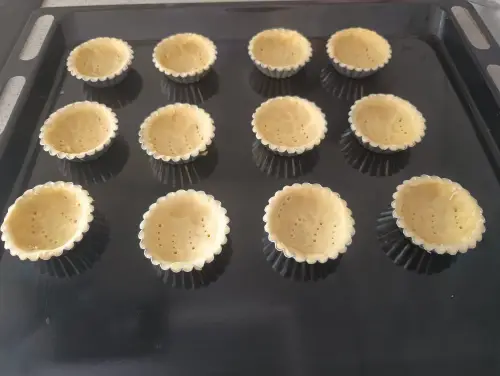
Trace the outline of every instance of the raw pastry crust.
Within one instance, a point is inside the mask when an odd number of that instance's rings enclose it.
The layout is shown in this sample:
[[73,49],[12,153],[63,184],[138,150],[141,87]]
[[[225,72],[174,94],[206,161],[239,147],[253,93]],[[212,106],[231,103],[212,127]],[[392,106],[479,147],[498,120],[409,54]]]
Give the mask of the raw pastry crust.
[[434,176],[423,175],[406,181],[398,187],[392,201],[393,215],[397,221],[398,226],[411,241],[428,251],[432,251],[441,254],[455,254],[459,252],[463,253],[470,249],[475,248],[485,230],[485,222],[481,208],[469,192],[460,185],[450,180]]
[[175,272],[184,271],[188,272],[194,269],[199,270],[207,263],[213,262],[215,256],[221,253],[222,247],[227,241],[227,235],[229,231],[229,220],[220,202],[204,192],[191,190],[179,190],[160,198],[149,209],[140,225],[140,231],[139,235],[140,245],[145,255],[154,265],[158,265],[164,270],[171,270]]
[[209,70],[215,62],[217,55],[217,50],[215,44],[209,39],[201,35],[192,33],[183,33],[173,35],[162,40],[155,48],[153,54],[153,60],[155,65],[161,72],[174,77],[184,77],[197,75]]
[[248,48],[251,59],[257,64],[265,68],[281,70],[291,70],[305,65],[310,59],[312,55],[312,50],[310,42],[301,34],[296,31],[287,29],[269,29],[256,34],[251,40]]
[[10,250],[11,254],[20,258],[35,261],[39,259],[46,260],[50,258],[59,256],[65,251],[72,249],[88,230],[90,223],[93,219],[93,210],[92,199],[87,192],[80,186],[64,182],[50,182],[32,188],[19,197],[9,209],[1,227],[2,239],[5,243],[5,248]]
[[116,116],[112,110],[105,106],[96,102],[86,102],[75,102],[60,109],[53,113],[46,121],[42,127],[40,133],[40,142],[44,149],[52,155],[62,159],[89,159],[104,151],[109,146],[117,134],[118,126]]
[[291,155],[300,154],[313,148],[318,145],[324,139],[327,129],[327,124],[325,116],[319,108],[313,103],[299,97],[286,96],[273,98],[261,104],[253,114],[252,127],[257,138],[266,146],[274,151]]
[[425,120],[421,113],[409,102],[393,95],[375,94],[363,98],[355,102],[349,114],[349,121],[352,129],[355,134],[363,143],[368,144],[373,148],[383,151],[400,151],[414,146],[421,141],[425,134],[426,128]]
[[354,233],[354,220],[346,202],[336,193],[318,184],[303,183],[285,187],[274,195],[265,209],[265,230],[268,234],[269,240],[274,243],[277,249],[287,257],[292,258],[299,262],[313,263],[317,262],[324,263],[330,259],[335,259],[341,254],[346,252],[347,247],[351,244]]
[[125,72],[130,66],[133,59],[133,51],[129,44],[122,40],[115,38],[101,37],[86,41],[75,48],[70,54],[67,61],[67,66],[70,73],[77,78],[87,81],[100,81],[109,80]]
[[212,119],[209,114],[202,109],[194,105],[184,104],[177,103],[160,108],[151,114],[143,123],[140,128],[139,135],[139,140],[142,148],[149,155],[156,159],[160,159],[166,162],[171,162],[176,163],[187,162],[195,158],[201,153],[206,151],[207,147],[211,144],[215,134],[215,127]]
[[391,47],[387,40],[375,32],[367,29],[359,28],[349,28],[337,32],[330,37],[327,43],[327,52],[330,58],[333,62],[338,64],[343,68],[354,70],[356,69],[366,71],[379,70],[388,63],[392,55]]

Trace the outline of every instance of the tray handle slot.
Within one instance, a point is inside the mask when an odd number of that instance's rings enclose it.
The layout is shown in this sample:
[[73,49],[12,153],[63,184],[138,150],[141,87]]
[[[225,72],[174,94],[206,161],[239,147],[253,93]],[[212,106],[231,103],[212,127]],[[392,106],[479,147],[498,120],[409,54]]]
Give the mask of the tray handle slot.
[[24,61],[32,60],[34,58],[38,55],[45,39],[49,32],[54,21],[54,15],[47,14],[39,17],[35,22],[19,56],[20,59]]
[[0,96],[0,135],[2,134],[13,111],[20,95],[25,84],[26,80],[24,76],[16,76],[10,78],[5,85]]
[[453,6],[451,9],[454,16],[467,37],[470,43],[476,48],[482,50],[488,50],[491,46],[485,36],[480,29],[468,10],[460,6]]
[[487,68],[488,73],[492,79],[500,93],[500,65],[490,64],[492,65],[488,65]]

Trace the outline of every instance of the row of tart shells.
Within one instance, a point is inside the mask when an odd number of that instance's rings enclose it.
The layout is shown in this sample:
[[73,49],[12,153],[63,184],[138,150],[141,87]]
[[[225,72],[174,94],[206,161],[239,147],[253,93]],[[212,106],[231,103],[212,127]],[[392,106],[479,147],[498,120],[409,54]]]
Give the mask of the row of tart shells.
[[[78,161],[97,158],[108,149],[118,132],[118,120],[113,111],[104,105],[94,102],[76,102],[57,110],[46,120],[40,131],[40,142],[44,150],[57,158]],[[158,109],[149,115],[140,126],[139,141],[143,150],[151,157],[170,163],[186,163],[204,153],[215,137],[215,126],[212,117],[205,111],[195,105],[176,103]],[[274,152],[284,155],[298,155],[317,147],[325,137],[327,130],[327,123],[324,113],[313,103],[303,98],[287,96],[273,98],[261,104],[252,116],[252,129],[259,141]],[[365,97],[356,102],[349,113],[349,121],[352,131],[363,145],[369,149],[380,152],[394,152],[406,149],[415,145],[422,140],[426,129],[425,120],[421,113],[407,101],[392,95],[379,94]]]
[[[124,79],[132,63],[134,56],[133,48],[126,42],[120,39],[107,37],[101,37],[86,41],[72,50],[67,59],[67,68],[71,75],[91,85],[99,87],[116,85]],[[383,68],[389,61],[392,55],[390,44],[384,38],[373,31],[361,28],[350,28],[336,32],[327,40],[326,51],[334,67],[343,75],[354,78],[360,78],[368,76]],[[169,78],[179,83],[190,83],[197,82],[209,72],[217,58],[217,47],[208,37],[193,33],[180,33],[165,38],[155,46],[152,57],[155,67]],[[282,28],[264,30],[255,35],[248,44],[248,52],[251,59],[259,70],[266,75],[275,78],[285,78],[293,76],[309,62],[313,53],[310,41],[297,31]]]
[[[162,269],[177,272],[199,270],[221,253],[229,232],[229,219],[226,211],[214,197],[203,192],[191,190],[179,190],[162,197],[152,204],[143,217],[138,236],[140,246],[146,258]],[[355,233],[352,212],[339,194],[318,184],[303,183],[286,186],[271,197],[264,211],[264,227],[269,239],[286,257],[311,264],[327,262],[346,252]],[[397,187],[392,203],[393,215],[400,230],[415,244],[430,252],[456,254],[475,248],[485,230],[485,222],[481,208],[469,192],[457,183],[440,177],[423,175],[405,181]],[[26,191],[8,210],[1,227],[2,239],[11,254],[23,260],[46,260],[71,250],[83,237],[88,230],[93,219],[93,201],[89,194],[80,186],[64,182],[49,182]]]

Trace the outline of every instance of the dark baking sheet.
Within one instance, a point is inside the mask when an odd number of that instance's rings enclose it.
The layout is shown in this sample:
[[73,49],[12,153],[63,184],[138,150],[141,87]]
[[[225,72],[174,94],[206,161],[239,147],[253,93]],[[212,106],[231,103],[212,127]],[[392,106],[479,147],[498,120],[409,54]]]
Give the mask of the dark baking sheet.
[[[0,374],[5,375],[279,375],[319,375],[333,373],[345,375],[499,375],[500,325],[498,226],[500,218],[498,167],[498,94],[485,75],[485,66],[500,57],[497,46],[487,51],[473,51],[451,15],[450,5],[410,4],[239,4],[43,10],[56,16],[56,24],[35,61],[17,64],[20,41],[0,78],[0,84],[12,75],[27,75],[27,86],[2,138],[0,152],[1,202],[4,209],[27,188],[51,180],[71,180],[81,183],[93,195],[99,215],[99,228],[91,246],[75,260],[34,265],[0,252]],[[397,266],[383,251],[377,237],[377,219],[389,204],[395,187],[406,178],[426,173],[447,177],[465,185],[484,207],[488,230],[479,248],[437,270]],[[205,287],[189,291],[164,285],[138,247],[137,230],[142,215],[156,198],[182,186],[206,191],[222,201],[231,219],[231,248],[219,279]],[[357,222],[353,245],[327,277],[316,282],[299,282],[280,276],[266,259],[262,218],[267,199],[285,184],[307,181],[329,186],[347,201]],[[208,159],[186,169],[154,170],[137,142],[138,125],[152,110],[177,100],[196,102],[213,115],[217,129],[215,146]],[[64,164],[42,152],[37,144],[38,128],[52,110],[83,98],[97,100],[114,107],[119,119],[121,137],[102,162],[79,168]],[[427,118],[428,132],[421,145],[399,157],[387,159],[364,153],[346,132],[348,108],[359,95],[378,92],[399,95],[413,102]],[[253,110],[268,97],[280,94],[300,95],[317,103],[328,116],[329,134],[315,155],[296,160],[273,159],[254,144],[250,121]],[[136,53],[132,74],[118,90],[98,91],[86,88],[63,70],[68,50],[81,41],[104,34],[129,40]],[[324,46],[329,33],[351,25],[372,28],[388,37],[394,50],[392,62],[376,76],[362,81],[346,81],[329,68]],[[214,71],[202,84],[188,88],[168,84],[150,62],[153,46],[165,35],[182,31],[201,32],[215,41],[220,52]],[[313,41],[314,59],[297,78],[279,83],[265,79],[255,71],[245,49],[250,36],[262,29],[278,26],[298,29]],[[489,35],[476,16],[481,29]]]

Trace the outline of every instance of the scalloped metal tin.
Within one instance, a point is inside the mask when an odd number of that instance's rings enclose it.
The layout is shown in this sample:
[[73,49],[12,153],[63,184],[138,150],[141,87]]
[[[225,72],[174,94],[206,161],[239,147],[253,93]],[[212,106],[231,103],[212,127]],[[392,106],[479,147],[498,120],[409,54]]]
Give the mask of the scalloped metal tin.
[[[376,73],[387,65],[392,57],[392,48],[387,40],[372,30],[360,28],[349,28],[338,31],[332,35],[331,35],[326,44],[326,50],[330,60],[335,70],[344,76],[355,79],[368,77]],[[381,43],[386,43],[388,47],[388,53],[384,61],[373,68],[366,68],[356,67],[350,64],[346,64],[339,60],[334,51],[332,46],[335,39],[339,36],[348,32],[358,32],[356,31],[365,32],[371,32],[379,38]]]
[[[165,271],[171,271],[175,273],[184,272],[191,272],[194,270],[202,270],[204,266],[213,262],[216,256],[220,254],[223,250],[223,246],[227,243],[230,230],[229,225],[229,220],[226,209],[221,206],[223,205],[212,196],[202,191],[197,191],[191,190],[180,190],[170,193],[165,196],[159,198],[156,202],[152,204],[144,215],[139,227],[140,229],[138,236],[140,244],[140,248],[144,251],[144,255],[154,265]],[[162,260],[156,259],[147,248],[145,240],[145,229],[152,214],[162,202],[182,195],[195,195],[199,199],[201,198],[211,205],[216,213],[219,223],[219,230],[217,234],[210,234],[219,238],[213,249],[206,250],[204,257],[200,257],[194,260],[170,262]]]
[[[68,72],[74,77],[93,87],[101,88],[113,86],[118,84],[124,80],[128,73],[132,64],[134,57],[134,53],[132,47],[125,41],[117,38],[103,37],[91,39],[79,45],[72,50],[69,55],[66,64]],[[91,76],[84,74],[78,70],[76,62],[78,56],[78,52],[83,48],[87,47],[94,43],[113,43],[118,44],[126,51],[125,55],[126,55],[124,62],[121,67],[111,74],[98,77]]]
[[[61,108],[50,115],[41,127],[39,137],[42,148],[52,156],[62,159],[74,162],[90,161],[98,158],[107,151],[117,137],[118,131],[118,122],[116,114],[111,109],[104,105],[96,102],[85,101],[81,102],[75,102]],[[84,107],[95,106],[107,113],[110,123],[110,131],[107,139],[96,147],[80,153],[70,153],[59,151],[45,140],[45,133],[47,130],[59,116],[68,110],[79,106]]]
[[[154,48],[152,56],[153,63],[158,70],[171,80],[178,83],[187,84],[198,82],[210,72],[217,58],[217,48],[213,41],[203,35],[192,33],[178,33],[180,34],[175,34],[161,40]],[[204,43],[210,52],[210,56],[207,63],[197,69],[192,70],[188,72],[178,72],[168,68],[163,65],[158,58],[158,55],[166,42],[177,39],[185,38],[188,37],[192,37],[197,39],[202,43]]]
[[[12,256],[16,256],[22,260],[36,261],[41,260],[48,260],[54,257],[58,257],[74,248],[76,244],[80,242],[84,236],[90,229],[90,225],[94,218],[93,213],[94,211],[93,200],[89,193],[80,186],[69,182],[57,181],[59,182],[50,182],[36,186],[26,191],[20,196],[16,200],[9,208],[2,224],[1,229],[2,234],[1,238],[4,243],[5,249],[9,251]],[[37,195],[43,190],[52,189],[55,188],[61,188],[77,192],[81,199],[79,202],[87,208],[85,220],[80,221],[78,231],[75,231],[74,235],[62,245],[53,249],[45,249],[36,251],[24,249],[16,245],[14,240],[9,231],[9,227],[8,223],[16,209],[16,206],[28,196]]]
[[[142,148],[148,155],[157,160],[172,164],[179,164],[191,162],[201,155],[205,155],[204,154],[212,143],[215,136],[215,126],[212,117],[203,109],[195,105],[179,103],[165,106],[156,110],[147,117],[140,126],[139,135],[139,142]],[[153,146],[148,144],[145,133],[153,120],[164,112],[171,109],[181,110],[184,109],[194,109],[202,114],[206,118],[206,122],[205,126],[209,127],[209,136],[204,144],[200,145],[188,153],[176,156],[169,156],[162,154],[156,150],[155,150]]]
[[[414,244],[429,252],[433,252],[439,254],[446,254],[455,255],[458,253],[464,253],[471,249],[475,248],[478,242],[482,241],[482,234],[486,231],[485,222],[482,209],[475,198],[464,188],[459,184],[448,179],[443,178],[436,176],[422,175],[417,176],[405,181],[396,188],[396,192],[393,195],[393,200],[391,203],[393,217],[396,221],[397,226],[408,239]],[[473,230],[469,235],[466,241],[461,242],[454,244],[438,244],[427,241],[414,231],[410,229],[403,216],[399,215],[398,211],[399,203],[401,199],[401,192],[408,187],[427,183],[430,182],[436,182],[441,184],[450,185],[456,190],[466,195],[470,198],[476,209],[478,214],[478,219]]]
[[[248,52],[251,59],[259,71],[265,75],[272,78],[279,79],[288,78],[293,76],[299,72],[309,62],[312,57],[312,48],[308,39],[300,33],[294,30],[279,28],[271,29],[264,30],[253,36],[248,45]],[[253,51],[258,38],[267,33],[284,33],[292,35],[300,39],[304,43],[306,50],[306,54],[303,60],[295,64],[284,66],[272,66],[263,62],[256,57]]]
[[[272,98],[262,103],[255,111],[252,116],[252,130],[259,141],[267,148],[278,155],[291,156],[299,155],[311,150],[319,145],[326,136],[327,128],[327,124],[326,117],[320,108],[314,103],[302,98],[295,96],[286,96],[282,97],[278,97]],[[320,136],[299,147],[295,147],[279,145],[268,140],[259,130],[259,128],[256,122],[256,117],[259,111],[266,106],[276,101],[280,101],[281,100],[291,100],[300,102],[302,105],[309,106],[321,119],[318,124],[320,131]]]
[[[426,131],[426,120],[420,111],[413,105],[410,102],[391,94],[371,94],[356,101],[350,109],[348,116],[348,120],[353,134],[361,144],[363,146],[367,149],[377,153],[388,154],[396,153],[413,147],[420,143],[425,135]],[[420,127],[420,131],[415,138],[411,142],[399,144],[389,144],[387,145],[381,144],[370,138],[362,132],[361,128],[355,122],[353,114],[357,110],[363,105],[374,98],[386,98],[395,102],[401,102],[397,105],[403,105],[413,112],[416,121]]]
[[[304,183],[300,184],[296,183],[292,185],[284,187],[270,198],[268,204],[265,208],[265,214],[263,218],[264,224],[264,228],[267,234],[269,241],[274,244],[277,251],[282,252],[285,257],[292,259],[299,263],[305,263],[309,264],[320,263],[324,264],[328,261],[337,259],[340,255],[345,253],[348,247],[352,243],[352,239],[355,233],[355,222],[352,216],[352,212],[348,207],[346,202],[341,198],[339,194],[326,187],[316,184]],[[278,204],[278,200],[281,196],[296,190],[301,190],[304,188],[311,188],[321,190],[321,193],[331,195],[333,199],[340,203],[345,212],[344,217],[346,221],[346,242],[340,246],[332,249],[322,254],[316,254],[312,256],[308,256],[300,255],[288,248],[284,243],[279,240],[270,227],[270,217],[273,213],[274,207]]]

